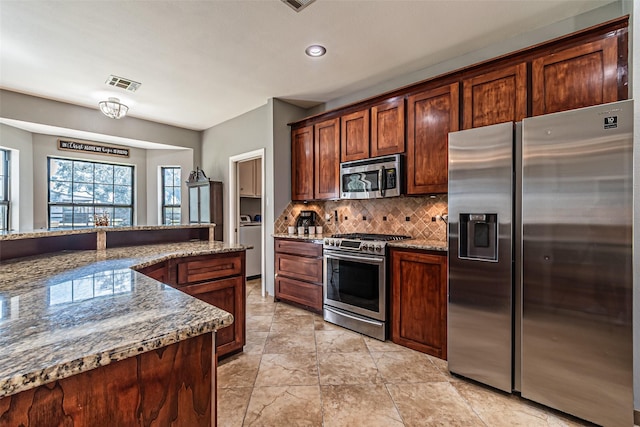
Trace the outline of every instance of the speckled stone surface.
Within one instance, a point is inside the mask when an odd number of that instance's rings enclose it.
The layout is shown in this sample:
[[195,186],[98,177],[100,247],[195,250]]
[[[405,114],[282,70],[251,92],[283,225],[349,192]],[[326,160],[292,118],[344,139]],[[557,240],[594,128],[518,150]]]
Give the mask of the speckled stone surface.
[[[389,247],[411,249],[424,250],[441,251],[446,252],[448,251],[447,242],[437,240],[417,239],[409,239],[407,240],[386,242]],[[330,237],[330,234],[310,236],[306,236],[291,235],[284,233],[276,233],[272,235],[275,238],[280,238],[300,240],[311,241],[315,243],[323,243],[324,237]]]
[[448,252],[448,246],[446,241],[433,240],[419,239],[409,239],[407,240],[388,242],[388,246],[394,248],[402,248],[409,249],[426,250]]
[[111,232],[118,231],[160,230],[167,229],[198,228],[215,227],[215,224],[185,224],[172,226],[164,225],[152,225],[121,227],[102,227],[75,229],[59,229],[49,230],[43,229],[39,230],[19,231],[0,232],[0,241],[5,240],[13,240],[34,238],[60,236],[78,234],[82,234],[95,233],[99,231],[107,231]]
[[200,241],[108,249],[95,251],[70,251],[4,261],[0,265],[0,346],[2,353],[0,360],[0,397],[6,396],[158,348],[192,337],[212,332],[233,322],[233,316],[227,312],[203,302],[135,271],[131,267],[140,268],[166,259],[195,255],[202,255],[246,250],[246,246]]
[[275,238],[288,239],[301,240],[310,241],[314,243],[323,243],[324,237],[329,237],[329,234],[319,235],[318,234],[309,236],[310,235],[302,235],[302,236],[295,234],[291,235],[286,233],[276,233],[272,235]]

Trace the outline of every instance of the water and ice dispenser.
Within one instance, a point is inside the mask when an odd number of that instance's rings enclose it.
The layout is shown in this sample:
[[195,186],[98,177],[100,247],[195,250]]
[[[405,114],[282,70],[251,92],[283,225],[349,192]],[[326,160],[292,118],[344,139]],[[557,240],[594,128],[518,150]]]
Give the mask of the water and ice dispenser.
[[460,258],[490,261],[498,261],[497,218],[497,214],[483,213],[465,213],[467,214],[460,214],[459,228],[460,243],[459,252]]

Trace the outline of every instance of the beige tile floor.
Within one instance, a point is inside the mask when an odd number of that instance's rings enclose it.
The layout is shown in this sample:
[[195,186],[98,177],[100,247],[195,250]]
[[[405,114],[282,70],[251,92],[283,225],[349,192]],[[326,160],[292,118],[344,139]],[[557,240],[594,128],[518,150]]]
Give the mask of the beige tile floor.
[[218,367],[218,426],[385,426],[551,426],[555,427],[588,425],[570,417],[518,398],[451,376],[445,361],[387,342],[380,342],[323,321],[322,317],[284,303],[274,303],[272,297],[263,298],[260,294],[260,280],[247,282],[247,342],[243,353],[223,360]]

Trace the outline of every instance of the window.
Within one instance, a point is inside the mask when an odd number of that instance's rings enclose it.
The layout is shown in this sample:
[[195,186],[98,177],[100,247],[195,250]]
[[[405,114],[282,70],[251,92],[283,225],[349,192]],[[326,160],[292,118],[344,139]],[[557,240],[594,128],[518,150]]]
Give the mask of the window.
[[181,224],[181,184],[180,180],[181,172],[181,168],[177,167],[161,167],[162,181],[162,224],[167,225]]
[[118,226],[130,226],[133,222],[133,166],[54,158],[48,158],[49,186],[49,228],[78,228],[94,226],[95,216],[107,214],[109,219],[109,225]]
[[10,186],[9,177],[9,150],[0,150],[0,231],[7,231],[9,228],[9,209],[10,205],[9,190]]

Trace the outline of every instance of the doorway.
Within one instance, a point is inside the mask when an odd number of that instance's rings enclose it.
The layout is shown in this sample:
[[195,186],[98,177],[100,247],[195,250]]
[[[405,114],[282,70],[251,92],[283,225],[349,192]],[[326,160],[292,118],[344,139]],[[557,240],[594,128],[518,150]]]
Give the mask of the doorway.
[[265,229],[264,223],[265,213],[265,188],[264,148],[230,157],[229,161],[228,220],[229,225],[227,239],[231,243],[249,244],[255,248],[247,250],[246,269],[248,279],[262,277],[262,295],[265,295]]

